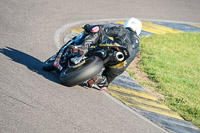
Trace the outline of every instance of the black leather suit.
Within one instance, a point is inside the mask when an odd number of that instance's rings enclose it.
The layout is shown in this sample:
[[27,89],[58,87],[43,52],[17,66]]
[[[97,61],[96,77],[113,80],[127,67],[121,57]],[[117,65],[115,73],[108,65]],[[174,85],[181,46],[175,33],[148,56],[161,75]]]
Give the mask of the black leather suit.
[[[106,77],[107,79],[107,83],[103,83],[104,85],[102,86],[108,86],[108,84],[114,80],[114,78],[123,73],[130,63],[133,61],[137,54],[139,50],[139,47],[140,39],[137,35],[135,31],[133,31],[129,28],[124,28],[123,26],[115,25],[111,26],[101,25],[86,25],[84,28],[86,32],[88,35],[85,39],[83,43],[83,46],[87,48],[88,48],[92,45],[96,45],[106,43],[113,43],[111,39],[108,39],[108,37],[113,37],[114,40],[113,41],[119,44],[124,46],[128,49],[130,56],[126,61],[126,62],[123,67],[116,69],[117,68],[106,67],[102,75]],[[106,42],[106,41],[110,41],[111,42]]]

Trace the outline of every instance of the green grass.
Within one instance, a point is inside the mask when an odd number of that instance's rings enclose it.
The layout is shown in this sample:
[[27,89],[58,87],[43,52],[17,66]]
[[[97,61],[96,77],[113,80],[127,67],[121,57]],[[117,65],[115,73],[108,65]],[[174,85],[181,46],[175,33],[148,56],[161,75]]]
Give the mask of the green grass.
[[163,102],[169,106],[173,110],[177,112],[184,118],[190,121],[200,127],[200,33],[181,33],[179,34],[154,35],[147,37],[141,37],[140,52],[139,58],[143,59],[139,62],[139,67],[142,71],[146,72],[151,80],[156,83],[157,91],[165,96]]

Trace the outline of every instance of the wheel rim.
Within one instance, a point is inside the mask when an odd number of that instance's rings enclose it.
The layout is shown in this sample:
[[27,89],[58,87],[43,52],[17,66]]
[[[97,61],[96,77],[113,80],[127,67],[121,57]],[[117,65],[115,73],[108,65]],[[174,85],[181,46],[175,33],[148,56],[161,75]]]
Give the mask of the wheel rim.
[[64,73],[68,74],[72,72],[77,71],[77,70],[82,68],[90,64],[93,60],[92,58],[89,58],[85,60],[83,64],[82,62],[82,65],[79,65],[75,67],[70,68]]

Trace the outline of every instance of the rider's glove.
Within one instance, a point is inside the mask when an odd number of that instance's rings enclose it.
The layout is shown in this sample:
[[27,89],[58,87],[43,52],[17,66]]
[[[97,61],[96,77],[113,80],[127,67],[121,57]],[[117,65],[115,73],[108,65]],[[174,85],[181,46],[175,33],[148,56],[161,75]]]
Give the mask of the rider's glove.
[[83,28],[85,32],[83,33],[88,34],[91,32],[91,26],[88,24],[86,24]]

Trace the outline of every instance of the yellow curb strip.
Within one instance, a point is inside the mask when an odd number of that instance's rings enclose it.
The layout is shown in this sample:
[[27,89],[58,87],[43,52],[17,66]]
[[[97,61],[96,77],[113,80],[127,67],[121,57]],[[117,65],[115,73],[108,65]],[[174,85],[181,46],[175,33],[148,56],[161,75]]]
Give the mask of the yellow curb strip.
[[[145,31],[156,34],[160,34],[173,33],[181,33],[182,31],[177,30],[167,27],[156,24],[154,24],[151,22],[142,22],[142,30]],[[124,25],[125,22],[123,21],[116,21],[116,23]]]
[[150,100],[142,97],[136,97],[127,95],[127,96],[124,94],[120,95],[120,93],[112,91],[108,91],[113,95],[115,95],[126,99],[126,98],[132,101],[134,101],[138,103],[149,105],[155,107],[164,109],[169,110],[171,109],[165,105],[160,103],[157,101]]
[[75,27],[77,28],[72,29],[72,32],[79,34],[84,30],[80,27]]
[[155,24],[154,24],[151,22],[142,22],[142,30],[156,34],[160,34],[173,33],[181,33],[182,31],[177,30],[163,26]]
[[131,107],[136,108],[142,109],[148,111],[163,115],[174,118],[182,120],[184,119],[177,114],[177,113],[170,110],[163,109],[161,108],[157,108],[150,105],[145,105],[145,103],[142,104],[137,102],[138,101],[133,101],[133,99],[131,99],[131,98],[116,94],[112,93],[110,94],[112,95],[116,98],[123,102],[125,104]]
[[117,21],[114,23],[117,23],[123,25],[125,24],[125,21]]
[[200,28],[200,25],[192,24],[190,25]]
[[145,92],[141,91],[133,90],[132,88],[132,90],[121,87],[116,85],[110,84],[109,87],[110,90],[113,90],[121,92],[132,95],[134,95],[148,99],[153,100],[157,100],[157,98],[153,96],[152,96],[149,94]]

